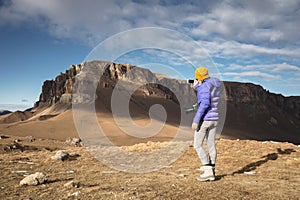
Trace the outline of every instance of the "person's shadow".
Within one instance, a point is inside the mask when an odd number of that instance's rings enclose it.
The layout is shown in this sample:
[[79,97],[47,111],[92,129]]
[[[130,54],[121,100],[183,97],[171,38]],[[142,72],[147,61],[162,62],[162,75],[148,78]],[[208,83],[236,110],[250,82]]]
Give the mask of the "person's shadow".
[[233,176],[236,174],[242,174],[245,172],[249,172],[254,170],[258,167],[267,162],[271,160],[275,160],[279,157],[277,156],[280,155],[291,154],[293,152],[297,152],[293,149],[288,149],[282,150],[281,148],[277,148],[277,153],[271,153],[266,155],[262,157],[263,159],[249,164],[240,169],[237,170],[229,174],[218,175],[216,176],[216,180],[219,180],[226,176]]

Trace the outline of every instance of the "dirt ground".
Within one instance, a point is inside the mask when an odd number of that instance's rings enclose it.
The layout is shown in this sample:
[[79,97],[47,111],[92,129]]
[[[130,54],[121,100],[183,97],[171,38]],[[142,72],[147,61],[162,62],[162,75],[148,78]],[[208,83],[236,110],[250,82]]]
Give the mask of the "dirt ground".
[[[218,156],[216,168],[217,180],[210,182],[199,182],[195,178],[200,172],[196,170],[201,165],[191,144],[188,149],[181,157],[167,167],[153,172],[136,174],[117,171],[106,166],[90,155],[89,151],[84,147],[66,146],[63,141],[40,139],[30,142],[24,137],[8,136],[0,138],[0,177],[0,199],[300,199],[300,147],[289,143],[263,142],[240,140],[234,140],[220,139],[217,144]],[[37,186],[19,186],[20,181],[27,175],[42,171],[49,177],[47,182]],[[71,155],[69,159],[64,161],[53,160],[49,157],[54,155],[57,150],[65,150]],[[157,147],[159,142],[148,144],[141,144],[130,147],[131,150],[138,146],[137,151],[142,151],[142,147],[151,148],[151,144]],[[63,185],[73,180],[75,185],[67,187]],[[17,140],[17,145],[12,143]]]

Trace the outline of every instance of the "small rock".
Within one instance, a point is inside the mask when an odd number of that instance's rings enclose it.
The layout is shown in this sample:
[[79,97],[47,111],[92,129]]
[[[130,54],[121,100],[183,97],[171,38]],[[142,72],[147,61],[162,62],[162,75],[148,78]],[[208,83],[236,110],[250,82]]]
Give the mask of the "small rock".
[[36,139],[32,136],[28,136],[26,139],[27,142],[34,142]]
[[71,194],[67,195],[70,197],[71,196],[76,196],[74,197],[80,196],[78,195],[82,192],[78,191],[76,192],[75,192]]
[[23,146],[18,143],[14,141],[15,142],[9,145],[9,146],[4,149],[7,150],[15,150],[19,149],[19,150],[23,151]]
[[40,172],[36,172],[35,174],[32,174],[26,177],[22,180],[20,181],[20,185],[37,185],[45,183],[47,181],[47,177],[44,173]]
[[64,161],[65,160],[69,157],[69,153],[65,152],[61,150],[59,150],[59,152],[58,150],[54,156],[51,156],[51,159],[56,160],[60,160]]
[[79,147],[82,146],[83,146],[83,145],[80,138],[76,138],[68,137],[65,142],[66,145],[79,146]]
[[77,182],[71,181],[69,182],[65,184],[64,183],[64,187],[66,187],[70,188],[74,187],[78,188],[80,184]]

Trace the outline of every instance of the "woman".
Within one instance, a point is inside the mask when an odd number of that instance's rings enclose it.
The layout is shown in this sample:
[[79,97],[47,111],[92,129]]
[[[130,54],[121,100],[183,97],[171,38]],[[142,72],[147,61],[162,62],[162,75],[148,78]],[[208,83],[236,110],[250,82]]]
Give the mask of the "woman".
[[[220,80],[216,78],[210,77],[208,73],[208,69],[203,67],[198,67],[195,71],[196,80],[193,86],[197,92],[198,108],[197,112],[193,120],[192,129],[195,130],[194,137],[194,147],[197,153],[202,164],[201,170],[205,172],[195,178],[200,181],[209,181],[215,180],[214,167],[215,167],[216,159],[217,154],[216,153],[215,141],[216,129],[218,124],[219,116],[218,108],[218,104],[220,97],[220,88],[221,84]],[[203,142],[206,137],[207,142],[209,157],[211,159],[208,159],[205,149],[203,147]]]

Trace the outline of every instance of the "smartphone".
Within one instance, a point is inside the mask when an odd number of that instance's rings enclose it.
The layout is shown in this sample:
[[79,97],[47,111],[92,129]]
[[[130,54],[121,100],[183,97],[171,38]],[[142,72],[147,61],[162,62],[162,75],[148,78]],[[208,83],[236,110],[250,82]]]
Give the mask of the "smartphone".
[[188,78],[187,83],[194,83],[194,79],[189,79]]

